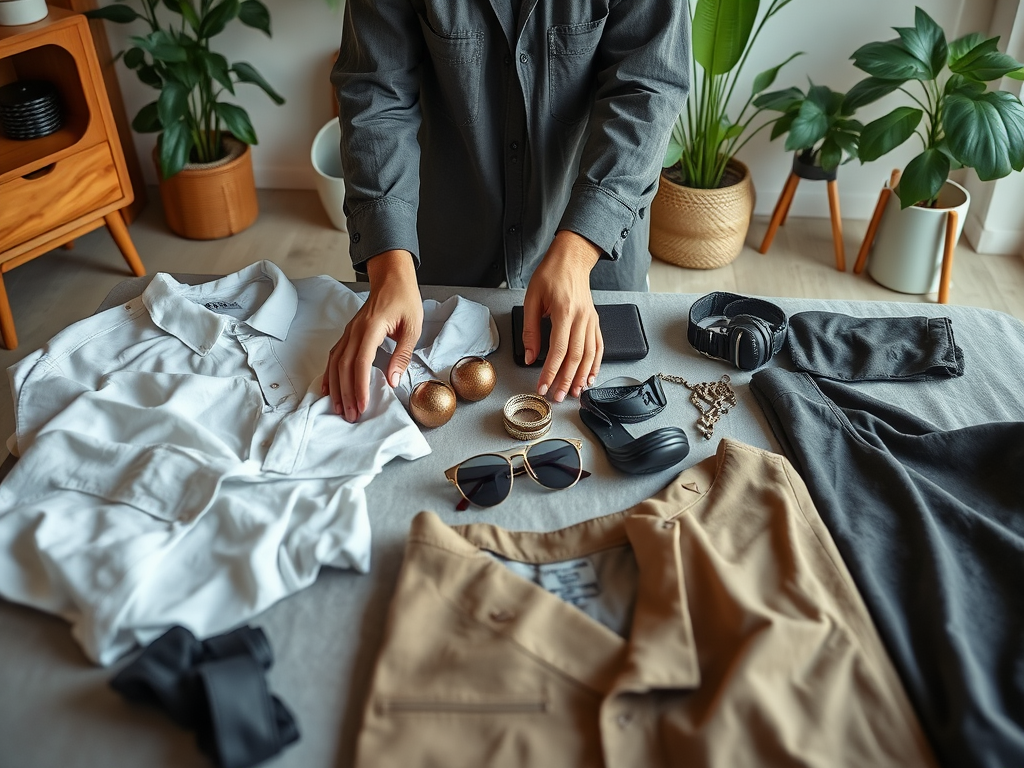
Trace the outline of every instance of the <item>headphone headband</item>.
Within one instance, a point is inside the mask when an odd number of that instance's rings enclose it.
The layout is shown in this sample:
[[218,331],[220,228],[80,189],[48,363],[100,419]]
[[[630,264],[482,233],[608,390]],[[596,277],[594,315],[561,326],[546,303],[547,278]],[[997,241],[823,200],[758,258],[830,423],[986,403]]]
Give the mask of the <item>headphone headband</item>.
[[[713,292],[698,299],[691,305],[687,333],[690,344],[700,353],[713,358],[725,360],[743,370],[754,370],[766,364],[781,350],[786,340],[788,321],[786,314],[776,305],[764,300],[725,292]],[[700,325],[707,318],[720,318],[707,325]]]

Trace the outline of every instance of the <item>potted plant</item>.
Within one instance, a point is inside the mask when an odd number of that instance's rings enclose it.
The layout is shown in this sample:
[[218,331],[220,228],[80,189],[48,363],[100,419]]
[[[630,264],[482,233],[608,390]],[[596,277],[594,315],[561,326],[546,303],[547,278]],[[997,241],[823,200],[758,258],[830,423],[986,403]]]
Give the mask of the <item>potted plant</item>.
[[[996,179],[1024,169],[1024,107],[1018,97],[1006,91],[990,90],[986,84],[1006,76],[1024,79],[1022,64],[998,50],[998,37],[988,38],[974,32],[948,44],[942,28],[920,7],[916,9],[914,27],[896,28],[898,39],[864,45],[853,54],[854,64],[870,76],[852,88],[847,99],[857,108],[899,90],[917,106],[901,106],[863,127],[859,151],[861,163],[876,160],[916,135],[923,149],[907,164],[887,201],[879,207],[854,270],[860,272],[874,238],[870,275],[881,284],[899,292],[922,294],[938,290],[943,253],[951,250],[961,233],[970,198],[965,188],[948,179],[950,171],[962,167],[973,168],[982,181]],[[946,232],[950,221],[955,222],[947,239]],[[907,87],[916,80],[914,91]]]
[[651,207],[650,251],[655,257],[684,267],[711,268],[727,265],[741,252],[753,210],[754,193],[748,169],[734,157],[750,139],[768,123],[749,131],[761,109],[750,112],[754,98],[773,84],[781,67],[800,54],[796,52],[784,62],[759,74],[743,107],[731,118],[729,105],[749,54],[766,23],[793,0],[772,0],[759,19],[759,1],[731,2],[724,0],[697,0],[692,17],[692,51],[694,70],[688,104],[673,129],[658,190]]
[[767,252],[779,227],[784,223],[800,180],[827,181],[837,268],[845,272],[845,253],[838,193],[837,174],[839,165],[857,157],[862,124],[853,118],[855,107],[843,93],[834,91],[828,87],[811,83],[807,93],[796,87],[764,94],[754,100],[754,107],[782,113],[773,122],[771,137],[773,141],[781,136],[786,135],[785,149],[794,152],[792,170],[773,213],[765,237],[759,250],[762,254]]
[[146,84],[159,91],[159,98],[143,107],[132,122],[134,131],[160,133],[154,152],[166,220],[173,232],[191,239],[214,239],[237,233],[252,224],[259,213],[249,147],[258,141],[247,111],[223,98],[234,93],[238,83],[258,85],[277,105],[285,101],[250,63],[233,63],[211,49],[211,41],[235,19],[270,36],[270,13],[260,0],[136,0],[139,10],[121,1],[87,12],[88,16],[118,23],[146,22],[150,33],[130,38],[133,46],[122,53],[125,64]]

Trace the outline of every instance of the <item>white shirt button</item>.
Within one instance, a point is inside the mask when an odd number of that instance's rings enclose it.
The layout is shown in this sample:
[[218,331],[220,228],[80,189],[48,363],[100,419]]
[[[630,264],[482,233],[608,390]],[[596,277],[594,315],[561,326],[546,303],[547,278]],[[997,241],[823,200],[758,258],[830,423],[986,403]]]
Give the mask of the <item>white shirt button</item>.
[[620,728],[625,728],[629,726],[633,721],[633,717],[632,713],[628,712],[623,712],[616,717],[616,722]]
[[269,385],[271,389],[278,389],[280,385],[277,383],[273,383]]

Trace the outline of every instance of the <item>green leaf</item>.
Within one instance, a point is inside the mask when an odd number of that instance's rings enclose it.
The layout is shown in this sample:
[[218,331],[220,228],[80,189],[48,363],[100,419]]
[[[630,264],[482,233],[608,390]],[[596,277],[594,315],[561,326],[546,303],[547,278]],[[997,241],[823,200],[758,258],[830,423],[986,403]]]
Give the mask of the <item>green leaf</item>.
[[123,5],[109,5],[85,11],[84,14],[87,18],[94,19],[101,19],[118,23],[129,23],[142,18],[133,8]]
[[829,137],[833,141],[852,159],[858,157],[859,137],[854,133],[838,130],[830,132]]
[[684,149],[682,144],[671,138],[669,141],[662,167],[668,168],[678,163],[682,156]]
[[963,58],[966,54],[982,44],[989,45],[989,50],[997,50],[998,38],[992,38],[987,40],[981,33],[974,32],[966,35],[953,41],[949,44],[948,59],[949,66]]
[[991,38],[969,50],[950,64],[951,71],[977,82],[986,82],[998,79],[1020,69],[1022,65],[1013,58],[997,50],[998,38]]
[[260,87],[276,104],[281,105],[285,103],[285,99],[276,92],[256,69],[250,64],[243,62],[235,63],[230,70],[235,73],[239,82],[250,83],[254,84]]
[[835,171],[842,162],[843,150],[835,140],[831,137],[826,139],[823,143],[819,154],[821,167],[826,171],[830,172]]
[[246,0],[240,4],[239,13],[239,18],[242,23],[250,27],[263,31],[269,37],[271,36],[270,19],[270,15],[266,6],[258,0]]
[[136,69],[145,63],[145,53],[142,48],[133,47],[124,52],[124,64],[130,69]]
[[167,81],[158,100],[159,119],[162,125],[166,127],[185,118],[188,113],[188,99],[189,91],[186,87],[175,81]]
[[139,36],[132,37],[131,41],[137,46],[150,53],[154,60],[164,62],[184,62],[188,59],[185,49],[180,45],[166,32],[161,29],[145,37]]
[[1018,80],[1024,81],[1024,67],[1021,68],[1013,72],[1007,73],[1007,77]]
[[180,121],[166,127],[160,137],[159,146],[160,171],[162,178],[167,179],[179,172],[187,163],[194,144],[192,135],[184,121]]
[[747,46],[759,9],[759,0],[698,0],[692,21],[692,44],[694,60],[711,75],[720,75],[729,72],[738,64]]
[[903,83],[898,80],[890,80],[874,77],[869,77],[855,84],[846,95],[842,109],[842,114],[848,116],[853,114],[862,107],[872,103],[897,90]]
[[937,196],[948,177],[950,166],[949,158],[938,149],[930,148],[921,153],[910,162],[902,174],[896,191],[903,209],[922,202],[931,200]]
[[803,55],[803,52],[796,52],[780,64],[762,72],[755,77],[752,89],[752,95],[760,94],[774,83],[781,68],[797,57]]
[[192,0],[163,0],[163,4],[172,11],[184,17],[194,31],[200,29],[200,20],[193,5]]
[[771,134],[771,140],[775,140],[780,136],[788,132],[796,118],[796,113],[785,114],[774,123]]
[[206,39],[213,37],[223,31],[228,23],[238,15],[240,7],[240,0],[223,0],[214,6],[210,10],[202,20],[198,34],[199,38]]
[[896,28],[906,51],[918,59],[925,67],[929,74],[929,79],[937,78],[946,65],[949,51],[944,32],[934,20],[918,6],[915,13],[915,28]]
[[856,67],[877,78],[904,82],[911,79],[922,80],[930,80],[930,73],[926,65],[904,49],[899,41],[868,43],[855,51],[852,58]]
[[804,101],[798,114],[791,126],[785,146],[786,150],[791,151],[810,149],[825,137],[829,126],[829,120],[820,103],[810,98]]
[[861,135],[859,157],[862,163],[874,161],[906,141],[913,134],[923,117],[923,110],[907,107],[899,107],[888,114],[866,125]]
[[754,106],[760,109],[766,109],[774,111],[787,112],[792,108],[797,108],[801,104],[805,97],[804,93],[797,87],[792,87],[787,89],[763,94],[757,97],[753,102]]
[[[987,93],[973,97],[959,93],[947,98],[943,126],[952,154],[966,166],[974,168],[982,181],[1001,178],[1009,174],[1012,168],[1010,157],[1010,138],[1001,112],[1003,105],[999,100],[994,101],[986,97],[996,95]],[[1012,122],[1015,111],[1010,107],[1007,112]]]
[[257,144],[257,138],[247,112],[243,109],[235,105],[218,101],[214,106],[215,111],[226,127],[237,139],[247,144]]
[[150,133],[159,132],[162,127],[160,121],[158,110],[158,103],[155,101],[146,105],[141,109],[133,120],[131,126],[134,131],[141,133]]
[[154,65],[146,65],[139,68],[136,73],[141,82],[154,88],[159,89],[163,87],[163,79]]
[[953,93],[960,92],[966,95],[977,94],[983,93],[986,89],[986,84],[966,79],[963,75],[957,74],[953,74],[947,81],[944,90],[947,96]]
[[231,93],[234,94],[234,82],[230,76],[230,66],[226,58],[220,54],[202,49],[200,56],[207,74]]
[[950,148],[947,138],[943,137],[936,145],[935,147],[949,158],[950,162],[950,170],[952,171],[961,169],[963,166],[958,159],[954,157]]
[[734,124],[729,126],[724,132],[723,139],[727,141],[740,136],[743,132],[744,128],[743,124]]

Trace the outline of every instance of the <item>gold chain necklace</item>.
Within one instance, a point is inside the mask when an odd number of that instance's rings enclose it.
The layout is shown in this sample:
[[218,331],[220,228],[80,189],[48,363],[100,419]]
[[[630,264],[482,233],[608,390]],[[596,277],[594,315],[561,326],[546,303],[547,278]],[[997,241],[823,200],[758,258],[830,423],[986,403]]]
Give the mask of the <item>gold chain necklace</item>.
[[714,433],[714,427],[723,415],[727,414],[729,409],[737,406],[737,396],[730,383],[732,379],[727,375],[723,375],[718,381],[690,384],[685,378],[663,373],[657,374],[661,380],[682,385],[691,390],[690,402],[700,411],[701,415],[697,423],[697,428],[706,440],[710,440]]

